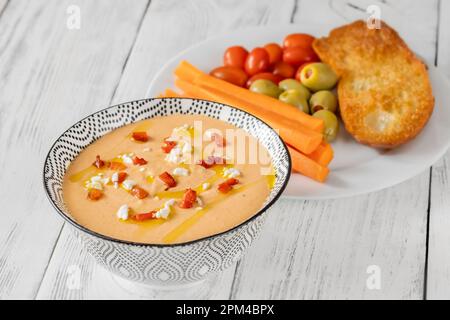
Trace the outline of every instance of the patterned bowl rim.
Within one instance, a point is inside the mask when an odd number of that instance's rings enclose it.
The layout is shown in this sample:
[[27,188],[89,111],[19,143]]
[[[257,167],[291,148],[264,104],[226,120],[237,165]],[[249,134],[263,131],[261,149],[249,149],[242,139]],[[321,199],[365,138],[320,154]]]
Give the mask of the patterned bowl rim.
[[[163,248],[188,246],[200,242],[209,240],[216,237],[219,237],[238,229],[254,220],[265,212],[278,200],[288,184],[291,174],[292,166],[291,157],[287,147],[283,140],[280,137],[268,124],[259,118],[243,110],[221,103],[204,99],[181,97],[176,98],[148,98],[119,103],[105,108],[90,114],[84,117],[72,125],[61,134],[54,142],[50,148],[45,158],[43,170],[43,185],[47,198],[58,213],[64,220],[76,228],[92,236],[105,240],[127,245],[146,247],[158,247]],[[271,201],[270,201],[255,214],[246,220],[235,226],[227,230],[208,236],[182,243],[164,244],[158,244],[144,243],[118,239],[99,233],[83,226],[63,212],[54,201],[50,194],[46,184],[45,171],[51,152],[58,141],[71,129],[86,119],[107,110],[129,103],[136,103],[154,100],[180,100],[203,101],[225,106],[243,113],[248,116],[254,118],[262,123],[266,128],[274,133],[278,139],[278,142],[282,145],[287,156],[288,164],[288,169],[286,178],[278,192]]]

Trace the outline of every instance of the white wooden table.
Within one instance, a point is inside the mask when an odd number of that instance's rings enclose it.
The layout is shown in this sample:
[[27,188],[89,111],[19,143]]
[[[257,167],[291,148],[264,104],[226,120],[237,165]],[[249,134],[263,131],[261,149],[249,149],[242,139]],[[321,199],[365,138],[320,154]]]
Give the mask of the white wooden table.
[[[182,298],[182,292],[156,292],[145,294],[124,289],[86,253],[72,237],[69,229],[51,208],[43,192],[41,175],[44,158],[53,141],[61,132],[79,119],[99,109],[115,103],[142,98],[151,79],[166,60],[188,46],[218,33],[256,25],[299,24],[322,23],[332,27],[367,16],[366,9],[369,4],[379,5],[383,19],[396,28],[414,50],[431,63],[435,63],[450,77],[450,0],[423,1],[419,0],[387,1],[327,0],[246,1],[228,0],[0,0],[0,244],[0,299],[79,299]],[[208,298],[315,299],[353,298],[362,299],[400,298],[405,299],[450,298],[450,158],[448,154],[432,168],[403,184],[375,193],[341,200],[319,201],[282,200],[278,202],[260,237],[240,262],[222,274],[205,288]],[[80,29],[73,29],[71,17],[80,8]],[[379,287],[371,281],[379,275]]]

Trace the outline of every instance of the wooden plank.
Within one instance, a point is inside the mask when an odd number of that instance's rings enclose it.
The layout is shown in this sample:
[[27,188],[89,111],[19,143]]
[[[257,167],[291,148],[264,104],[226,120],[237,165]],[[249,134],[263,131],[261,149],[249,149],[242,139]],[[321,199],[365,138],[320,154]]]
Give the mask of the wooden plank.
[[[261,24],[288,21],[295,1],[288,1],[281,11],[276,9],[279,4],[269,0],[227,3],[222,1],[185,2],[161,0],[151,2],[134,47],[127,64],[113,100],[116,103],[143,98],[148,89],[148,85],[155,74],[168,59],[176,54],[181,50],[216,33],[236,28]],[[166,291],[152,292],[144,295],[140,292],[128,292],[118,285],[113,285],[111,279],[91,258],[81,254],[78,243],[73,240],[68,228],[64,228],[38,295],[39,299],[79,299],[84,298],[91,299],[122,298],[139,299],[144,297],[149,298],[182,299],[187,292],[181,291],[176,292]],[[234,266],[216,280],[205,284],[198,291],[206,293],[207,298],[211,299],[228,298],[234,275]],[[82,270],[81,284],[79,289],[71,290],[66,286],[66,282],[70,280],[71,274],[66,271],[73,265],[78,265]],[[194,292],[189,298],[204,298],[204,294],[200,295]]]
[[[125,62],[147,4],[146,0],[134,1],[132,6],[125,2],[114,0],[91,1],[85,0],[76,1],[44,0],[26,1],[17,0],[9,2],[0,19],[0,98],[0,164],[3,169],[0,179],[0,202],[2,206],[2,216],[0,226],[0,299],[35,297],[63,223],[46,199],[42,187],[42,162],[54,139],[70,125],[83,116],[109,103]],[[67,8],[71,5],[77,5],[81,11],[81,29],[73,30],[67,28]]]
[[[276,204],[276,209],[269,218],[262,236],[238,265],[236,279],[231,298],[240,299],[375,299],[410,298],[418,299],[422,297],[425,254],[426,217],[428,186],[428,174],[422,175],[399,186],[369,195],[354,197],[350,199],[323,201],[301,201],[283,200]],[[370,290],[365,283],[370,278],[367,269],[371,266],[378,266],[381,273],[381,290]]]
[[0,0],[0,19],[1,17],[1,16],[8,3],[8,0]]
[[[450,299],[450,252],[449,248],[450,240],[450,196],[450,153],[449,151],[443,159],[433,166],[432,175],[429,221],[428,267],[427,280],[427,299]],[[447,1],[441,1],[440,6],[438,53],[436,61],[438,66],[443,73],[450,79],[450,22],[448,18],[450,14],[450,3]],[[448,105],[435,107],[450,107]]]
[[[422,298],[425,254],[426,213],[428,198],[428,174],[424,173],[418,177],[397,187],[373,194],[349,199],[319,202],[283,200],[274,207],[262,236],[238,265],[236,277],[233,282],[232,298]],[[327,6],[329,2],[322,2],[318,8],[315,1],[287,1],[283,4],[268,1],[234,2],[230,4],[222,2],[194,2],[152,1],[147,15],[113,100],[117,102],[142,97],[147,90],[147,85],[154,74],[168,58],[187,46],[215,33],[248,25],[288,23],[293,19],[301,27],[301,23],[313,23],[312,19],[317,13],[318,21],[331,21],[330,26],[335,26],[348,21]],[[76,244],[70,238],[69,229],[64,229],[39,293],[38,298],[141,298],[141,294],[124,292],[122,288],[111,283],[89,257],[77,259],[80,253]],[[369,275],[365,272],[370,265],[379,265],[381,272],[381,290],[369,290],[365,284]],[[66,285],[71,275],[68,271],[72,265],[80,265],[83,269],[80,288],[73,292]],[[229,290],[233,274],[231,269],[214,287],[221,291],[209,297],[224,297]],[[434,21],[435,17],[424,15],[416,8],[415,23],[419,24],[423,21]],[[180,293],[160,292],[146,297],[180,298]],[[412,44],[424,56],[429,55],[427,48],[421,49],[420,43],[429,40],[418,38]],[[103,283],[111,284],[111,292],[107,292]],[[360,16],[358,9],[353,9],[354,18]],[[312,9],[323,9],[328,15]],[[400,30],[402,35],[408,32],[406,28]],[[333,0],[333,5],[341,4]]]
[[[419,176],[398,186],[376,193],[347,199],[324,201],[296,201],[284,200],[278,203],[268,222],[261,238],[238,265],[231,298],[239,299],[299,299],[346,299],[350,298],[365,299],[398,298],[419,299],[423,297],[429,176],[427,171]],[[369,1],[300,1],[292,21],[300,25],[322,21],[333,27],[365,16],[365,4],[379,4],[382,8],[382,14],[389,22],[397,27],[401,35],[406,35],[412,48],[430,60],[434,55],[424,44],[435,42],[437,7],[420,5],[421,1],[408,1],[409,7],[402,3]],[[367,281],[374,280],[366,271],[380,270],[380,290],[367,285]],[[419,33],[409,33],[418,25],[426,29]],[[399,8],[406,10],[405,16]]]
[[130,283],[126,280],[121,280],[113,277],[111,273],[100,266],[93,259],[80,245],[78,241],[71,235],[70,226],[65,225],[62,235],[59,241],[39,292],[37,299],[153,299],[179,299],[183,300],[190,299],[226,299],[229,294],[234,273],[234,266],[210,280],[191,287],[183,287],[171,290],[160,290],[156,288],[148,288]]

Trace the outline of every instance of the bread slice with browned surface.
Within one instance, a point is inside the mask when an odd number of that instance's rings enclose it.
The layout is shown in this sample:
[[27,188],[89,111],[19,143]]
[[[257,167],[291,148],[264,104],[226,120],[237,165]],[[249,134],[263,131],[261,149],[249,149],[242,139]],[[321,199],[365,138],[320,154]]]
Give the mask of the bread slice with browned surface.
[[357,21],[331,31],[328,37],[316,39],[313,46],[322,61],[329,64],[340,77],[338,88],[338,96],[341,116],[347,130],[357,141],[376,147],[391,148],[401,145],[415,137],[423,128],[432,114],[434,103],[431,86],[426,67],[414,54],[395,31],[382,21],[380,29],[369,29],[364,21]]

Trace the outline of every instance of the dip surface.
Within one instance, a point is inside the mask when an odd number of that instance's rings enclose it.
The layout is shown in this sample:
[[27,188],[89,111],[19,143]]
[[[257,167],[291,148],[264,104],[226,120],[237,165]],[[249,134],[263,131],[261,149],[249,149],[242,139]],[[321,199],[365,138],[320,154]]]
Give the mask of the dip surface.
[[[63,186],[63,196],[69,212],[78,223],[98,233],[118,239],[143,243],[162,244],[187,242],[226,231],[249,219],[261,209],[269,194],[275,178],[272,172],[270,157],[266,149],[254,138],[228,123],[204,116],[195,115],[174,115],[145,120],[114,130],[87,147],[70,165],[65,176]],[[176,182],[176,186],[169,187],[166,180],[158,177],[166,171]],[[227,139],[230,129],[238,133],[239,137],[245,136],[243,146],[242,139]],[[133,133],[139,133],[136,137],[148,134],[148,141],[133,140]],[[186,196],[187,189],[196,194],[195,203],[189,203],[190,197]],[[117,182],[119,172],[126,176],[125,181]],[[88,195],[92,190],[100,198],[93,200]],[[137,195],[134,187],[145,191]],[[94,164],[98,155],[100,160]]]

